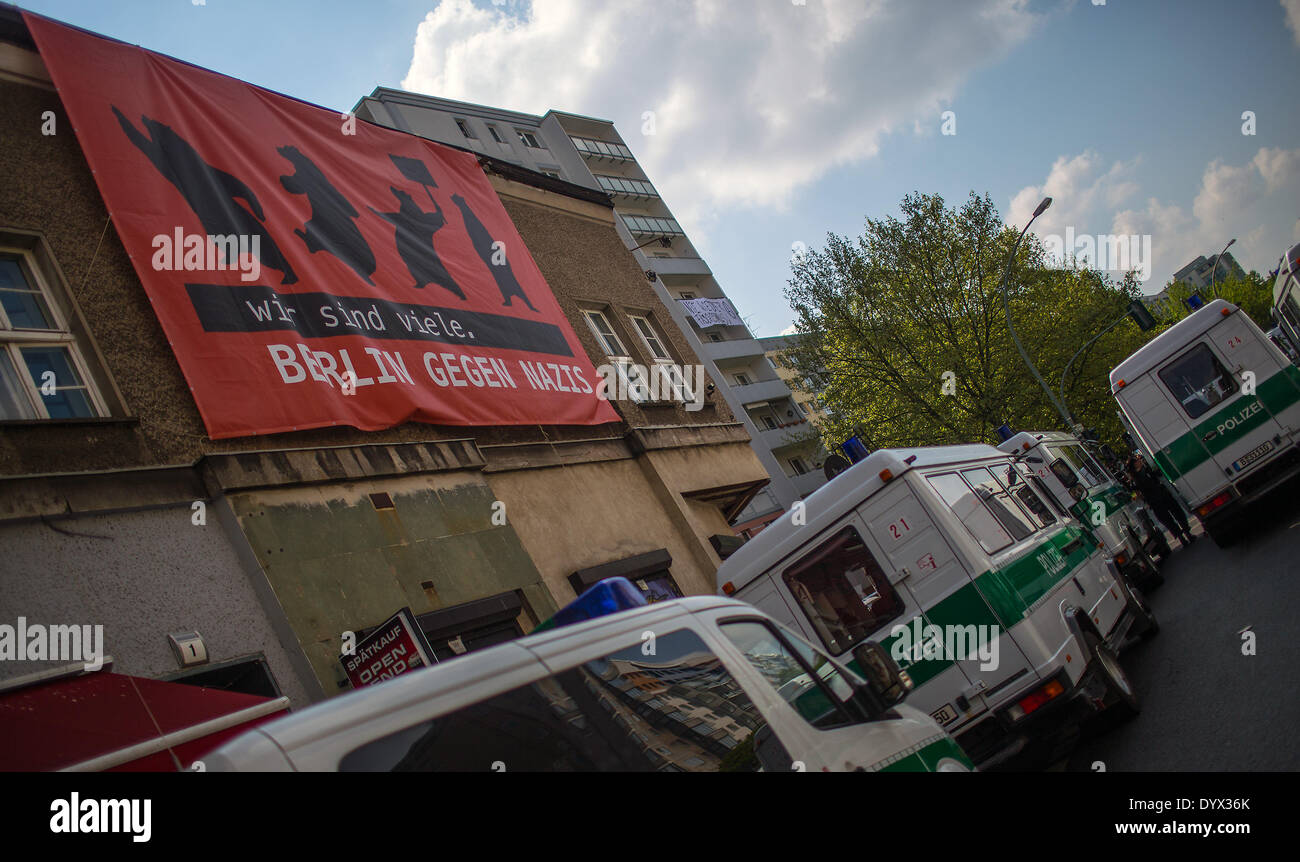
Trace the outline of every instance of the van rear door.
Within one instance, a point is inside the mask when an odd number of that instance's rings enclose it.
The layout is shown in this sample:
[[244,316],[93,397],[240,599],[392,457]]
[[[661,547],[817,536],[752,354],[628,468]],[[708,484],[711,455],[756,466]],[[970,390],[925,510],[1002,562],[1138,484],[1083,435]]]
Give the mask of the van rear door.
[[[1201,498],[1223,483],[1224,477],[1235,478],[1278,447],[1272,438],[1289,435],[1265,402],[1278,384],[1292,390],[1294,385],[1285,375],[1275,380],[1281,370],[1279,362],[1241,312],[1230,315],[1170,361],[1156,369],[1156,377],[1179,412],[1191,423],[1190,431],[1166,447],[1171,461],[1177,470],[1188,475],[1208,459],[1218,468],[1202,480],[1207,487]],[[1255,377],[1255,393],[1243,394],[1241,377],[1247,371]]]

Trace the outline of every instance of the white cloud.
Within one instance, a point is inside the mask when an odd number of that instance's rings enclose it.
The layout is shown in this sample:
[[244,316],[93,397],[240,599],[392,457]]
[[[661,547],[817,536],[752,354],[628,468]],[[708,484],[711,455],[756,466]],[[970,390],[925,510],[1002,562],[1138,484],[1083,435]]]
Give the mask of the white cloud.
[[1034,223],[1034,231],[1040,238],[1072,228],[1075,236],[1106,234],[1151,236],[1150,279],[1142,286],[1149,294],[1158,291],[1177,270],[1200,255],[1212,256],[1231,238],[1238,238],[1231,251],[1241,266],[1265,272],[1275,265],[1277,257],[1300,237],[1300,222],[1293,222],[1293,202],[1300,193],[1300,151],[1265,147],[1243,164],[1229,164],[1217,159],[1206,166],[1190,207],[1152,197],[1124,206],[1137,197],[1139,187],[1133,178],[1138,161],[1116,162],[1106,167],[1102,158],[1092,151],[1057,158],[1043,184],[1024,187],[1010,199],[1008,223],[1022,226],[1044,194],[1054,197],[1053,206]]
[[[554,109],[612,119],[681,220],[710,219],[719,207],[784,205],[793,193],[837,167],[873,156],[886,132],[913,130],[916,122],[935,125],[972,69],[993,62],[1027,37],[1037,21],[1026,0],[992,0],[946,4],[940,15],[927,5],[891,0],[817,0],[800,6],[784,0],[756,3],[692,0],[629,3],[600,0],[533,0],[530,6],[475,7],[469,0],[444,0],[419,24],[411,67],[401,86],[414,91],[534,113]],[[640,134],[644,110],[656,112],[656,135]]]
[[1300,0],[1280,0],[1282,6],[1284,11],[1287,25],[1292,32],[1297,44],[1300,45]]

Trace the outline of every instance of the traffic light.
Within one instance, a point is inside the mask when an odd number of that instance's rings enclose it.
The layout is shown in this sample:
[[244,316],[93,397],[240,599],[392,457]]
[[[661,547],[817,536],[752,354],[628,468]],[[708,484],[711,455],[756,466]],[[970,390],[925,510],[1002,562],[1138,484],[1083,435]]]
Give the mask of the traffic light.
[[1145,332],[1156,326],[1156,322],[1154,318],[1141,300],[1135,299],[1129,305],[1128,313],[1137,324],[1140,330]]

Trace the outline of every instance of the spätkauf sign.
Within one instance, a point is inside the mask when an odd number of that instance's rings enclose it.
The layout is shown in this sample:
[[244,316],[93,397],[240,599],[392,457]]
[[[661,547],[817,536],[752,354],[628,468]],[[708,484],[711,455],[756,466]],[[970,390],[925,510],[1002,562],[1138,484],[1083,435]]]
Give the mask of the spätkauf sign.
[[619,419],[610,404],[596,396],[598,377],[529,252],[474,156],[407,134],[384,129],[141,49],[24,13],[112,217],[198,404],[210,437],[223,438],[341,425],[372,431],[411,421],[451,425],[598,424]]
[[404,607],[355,645],[355,650],[349,655],[342,656],[341,661],[345,674],[354,688],[361,688],[415,670],[430,666],[436,661],[410,609]]

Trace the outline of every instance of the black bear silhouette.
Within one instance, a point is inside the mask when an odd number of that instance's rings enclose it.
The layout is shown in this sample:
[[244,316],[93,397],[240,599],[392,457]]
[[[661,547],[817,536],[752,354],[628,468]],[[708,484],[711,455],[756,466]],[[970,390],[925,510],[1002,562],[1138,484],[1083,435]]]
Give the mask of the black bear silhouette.
[[461,212],[468,232],[475,249],[492,274],[503,297],[503,306],[511,306],[513,297],[519,296],[531,311],[537,311],[514,276],[508,260],[498,263],[492,261],[497,251],[494,247],[494,241],[489,231],[468,205],[467,201],[459,195],[452,195],[451,199]]
[[307,197],[312,209],[311,217],[302,229],[295,229],[295,234],[301,238],[311,253],[325,250],[349,266],[367,283],[373,285],[370,276],[376,268],[374,255],[354,221],[360,215],[343,194],[338,191],[312,161],[294,146],[279,146],[276,151],[296,168],[295,174],[281,176],[280,181],[284,188],[292,194],[301,194]]
[[[149,158],[161,175],[179,191],[209,236],[238,236],[258,237],[259,259],[263,265],[282,273],[281,284],[294,284],[298,279],[293,269],[262,223],[265,219],[262,207],[253,191],[238,178],[207,163],[188,141],[167,125],[142,115],[142,122],[148,134],[137,129],[114,105],[112,110],[128,139]],[[243,200],[248,208],[238,205],[236,200]]]
[[399,203],[399,209],[394,212],[381,212],[371,207],[367,207],[374,213],[394,225],[396,248],[415,281],[414,288],[421,288],[431,283],[447,289],[462,300],[466,299],[465,294],[446,269],[433,245],[433,235],[446,224],[446,220],[435,200],[433,212],[425,212],[416,203],[409,194],[399,188],[390,186],[390,190]]

